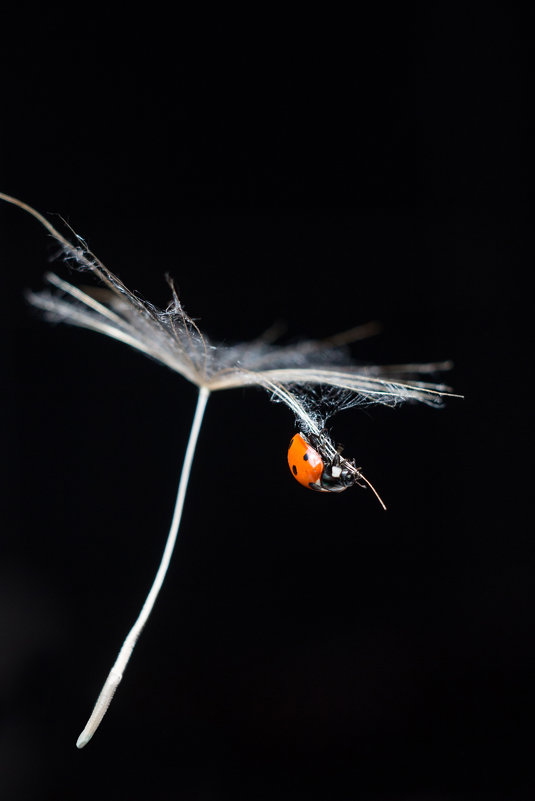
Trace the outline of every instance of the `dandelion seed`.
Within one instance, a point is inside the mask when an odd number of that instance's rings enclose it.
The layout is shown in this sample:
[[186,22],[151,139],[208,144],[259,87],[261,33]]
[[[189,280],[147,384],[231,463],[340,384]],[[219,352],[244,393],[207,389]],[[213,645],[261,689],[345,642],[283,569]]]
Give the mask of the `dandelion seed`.
[[266,389],[274,400],[286,404],[295,416],[301,434],[293,439],[304,453],[319,452],[328,469],[316,488],[325,491],[340,491],[353,484],[370,487],[384,507],[377,492],[353,461],[344,458],[326,430],[326,423],[337,411],[357,405],[376,404],[393,406],[412,400],[440,407],[446,396],[455,397],[447,386],[419,380],[414,377],[449,369],[450,362],[420,364],[358,367],[343,358],[341,345],[374,332],[374,325],[363,326],[322,341],[308,341],[292,346],[276,346],[270,334],[249,343],[227,346],[212,343],[186,313],[170,278],[171,303],[162,311],[134,294],[89,251],[84,241],[72,231],[75,244],[65,237],[42,215],[30,206],[2,192],[0,198],[28,212],[46,228],[59,246],[65,259],[79,270],[90,272],[104,285],[104,289],[83,291],[50,272],[44,277],[54,290],[28,293],[28,301],[44,312],[48,319],[64,322],[102,333],[145,353],[180,374],[198,387],[198,399],[187,445],[170,530],[155,578],[139,615],[127,636],[111,669],[89,719],[77,742],[79,749],[87,744],[103,719],[162,586],[178,534],[191,467],[207,401],[213,391],[252,386]]

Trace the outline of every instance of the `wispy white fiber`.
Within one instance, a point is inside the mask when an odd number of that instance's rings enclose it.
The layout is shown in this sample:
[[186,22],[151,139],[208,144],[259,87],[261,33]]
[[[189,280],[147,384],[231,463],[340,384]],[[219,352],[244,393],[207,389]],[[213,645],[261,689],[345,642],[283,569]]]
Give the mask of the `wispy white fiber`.
[[[375,332],[377,326],[369,324],[321,341],[306,341],[290,346],[274,345],[270,333],[252,342],[229,346],[211,342],[184,309],[172,281],[168,279],[171,298],[168,308],[161,310],[134,294],[89,251],[84,241],[71,231],[73,243],[55,229],[45,217],[28,205],[0,192],[0,198],[28,212],[46,228],[60,247],[65,259],[79,270],[91,273],[101,285],[99,289],[84,291],[52,273],[45,275],[50,289],[28,293],[28,300],[50,319],[93,330],[122,342],[162,363],[199,387],[199,397],[184,461],[171,527],[160,565],[141,612],[127,636],[77,744],[80,749],[90,740],[105,715],[143,627],[147,621],[165,577],[177,536],[195,447],[208,397],[214,391],[252,386],[261,387],[270,393],[272,399],[286,404],[305,433],[321,436],[323,449],[328,457],[335,458],[338,449],[325,429],[326,422],[336,411],[360,404],[380,404],[392,406],[411,400],[439,407],[452,394],[447,386],[421,380],[421,376],[451,368],[450,362],[364,367],[349,363],[341,346]],[[358,468],[359,477],[380,497]]]

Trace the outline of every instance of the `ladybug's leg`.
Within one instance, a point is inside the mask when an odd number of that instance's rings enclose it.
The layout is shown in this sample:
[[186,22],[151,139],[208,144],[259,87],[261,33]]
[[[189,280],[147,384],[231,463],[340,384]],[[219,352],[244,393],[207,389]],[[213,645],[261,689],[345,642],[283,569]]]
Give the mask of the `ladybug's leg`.
[[[318,435],[310,435],[309,438],[311,442],[317,450],[321,453],[323,453],[327,450],[327,452],[331,449],[325,449],[325,444],[326,440],[330,440],[329,430],[324,426],[320,431]],[[339,443],[336,446],[336,450],[337,454],[341,454],[343,452],[344,446]]]
[[323,492],[328,491],[325,489],[320,485],[316,483],[309,483],[309,488],[317,492]]
[[311,443],[318,451],[322,452],[322,447],[326,438],[328,432],[326,428],[320,430],[319,434],[313,434],[307,435]]
[[356,475],[355,482],[359,487],[366,488],[367,486],[366,482],[364,480],[361,476],[361,469],[360,467],[356,467],[356,471],[357,471]]

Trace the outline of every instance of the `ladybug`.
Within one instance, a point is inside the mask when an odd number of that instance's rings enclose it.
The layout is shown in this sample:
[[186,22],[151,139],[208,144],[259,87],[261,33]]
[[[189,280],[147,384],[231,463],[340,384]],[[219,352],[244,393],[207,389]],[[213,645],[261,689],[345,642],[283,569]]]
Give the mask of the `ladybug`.
[[382,507],[386,511],[386,506],[376,490],[355,464],[354,460],[348,460],[341,456],[341,446],[335,449],[332,444],[321,436],[310,436],[310,441],[301,433],[296,433],[291,440],[288,449],[288,462],[291,472],[299,483],[305,487],[321,492],[332,492],[339,493],[356,484],[362,487],[368,486],[374,493]]
[[353,485],[361,478],[361,474],[352,462],[342,458],[339,451],[334,452],[332,456],[328,456],[324,449],[324,456],[320,453],[322,449],[321,438],[314,438],[317,449],[308,441],[302,433],[296,433],[291,441],[288,450],[288,462],[291,472],[300,484],[315,491],[328,492],[341,492]]

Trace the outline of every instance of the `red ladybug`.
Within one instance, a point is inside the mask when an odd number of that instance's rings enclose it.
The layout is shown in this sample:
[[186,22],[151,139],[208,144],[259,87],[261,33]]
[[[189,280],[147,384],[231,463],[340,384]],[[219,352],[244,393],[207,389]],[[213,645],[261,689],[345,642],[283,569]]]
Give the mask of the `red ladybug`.
[[[302,433],[297,433],[291,440],[288,451],[288,463],[293,475],[299,483],[306,487],[317,491],[328,492],[340,492],[355,484],[362,477],[356,467],[337,453],[331,458],[322,454],[308,442]],[[318,448],[321,447],[318,439]]]
[[315,491],[326,492],[341,492],[356,484],[362,487],[368,486],[376,496],[383,509],[387,508],[373,486],[362,473],[360,468],[356,467],[354,460],[345,459],[341,455],[341,447],[337,450],[320,436],[313,436],[314,447],[302,433],[296,433],[290,442],[288,450],[288,462],[291,472],[300,484]]

